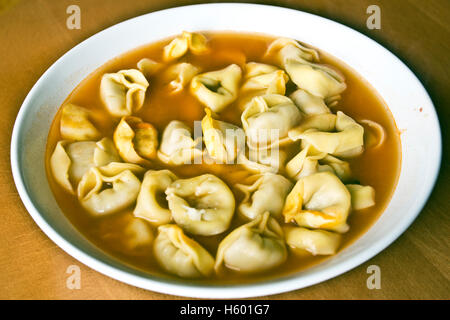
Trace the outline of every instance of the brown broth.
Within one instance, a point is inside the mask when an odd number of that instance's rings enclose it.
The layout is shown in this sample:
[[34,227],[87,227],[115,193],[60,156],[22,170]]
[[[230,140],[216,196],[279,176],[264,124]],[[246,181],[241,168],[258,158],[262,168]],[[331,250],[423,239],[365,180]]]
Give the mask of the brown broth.
[[[343,63],[321,51],[321,62],[334,66],[346,77],[347,89],[342,95],[342,99],[333,111],[341,110],[356,120],[369,119],[382,125],[386,131],[387,138],[383,145],[373,149],[368,149],[359,157],[349,160],[354,178],[362,184],[374,186],[376,192],[376,206],[351,213],[348,220],[351,230],[344,235],[340,250],[346,247],[363,234],[377,219],[385,209],[395,188],[399,174],[401,157],[399,133],[390,111],[372,87],[353,70]],[[79,231],[97,246],[109,254],[127,264],[151,274],[176,279],[176,276],[169,275],[162,270],[153,259],[151,248],[128,249],[121,240],[126,219],[131,217],[133,208],[107,217],[100,218],[92,217],[78,202],[76,196],[70,195],[57,185],[49,169],[49,159],[57,143],[61,138],[59,130],[59,121],[60,117],[59,112],[53,122],[49,133],[46,156],[47,176],[56,200],[63,212]],[[156,43],[149,44],[126,53],[108,62],[95,71],[79,84],[62,104],[73,103],[92,110],[95,123],[104,136],[111,137],[118,120],[111,117],[103,106],[100,98],[99,89],[101,77],[105,72],[116,72],[121,69],[136,68],[136,62],[145,57],[161,62],[162,49],[171,39],[167,39]],[[275,38],[255,34],[206,32],[211,50],[209,54],[201,57],[189,54],[176,61],[188,61],[206,71],[216,70],[235,63],[242,67],[248,61],[271,63],[263,58],[266,48]],[[144,106],[136,115],[155,126],[160,135],[167,124],[172,120],[181,120],[193,126],[193,121],[200,120],[204,114],[204,107],[186,90],[174,95],[169,93],[166,83],[159,77],[160,72],[149,79],[150,85],[147,91]],[[210,278],[196,281],[214,284],[253,282],[288,275],[319,263],[331,257],[296,254],[291,251],[286,262],[276,269],[260,274],[251,275],[238,273],[230,270]],[[210,172],[222,179],[229,185],[236,197],[236,207],[243,196],[234,190],[233,185],[250,175],[239,165],[196,164],[168,168],[181,178],[191,177]],[[215,255],[219,242],[228,232],[213,237],[191,236],[204,246],[211,254]],[[221,120],[240,125],[240,111],[235,102],[220,114]],[[245,222],[236,213],[229,230]],[[298,152],[299,144],[293,144],[288,151],[292,155]],[[152,168],[157,169],[169,167],[159,162]]]

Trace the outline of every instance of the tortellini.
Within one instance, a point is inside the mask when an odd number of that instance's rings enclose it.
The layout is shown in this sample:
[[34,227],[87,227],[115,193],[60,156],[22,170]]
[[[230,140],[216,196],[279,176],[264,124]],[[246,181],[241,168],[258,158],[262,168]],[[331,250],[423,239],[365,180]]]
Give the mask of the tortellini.
[[93,167],[106,165],[111,162],[121,161],[112,141],[108,137],[97,142],[91,141],[83,141],[71,143],[63,140],[58,142],[50,159],[51,170],[56,181],[67,191],[71,193],[75,193],[76,186],[86,172]]
[[202,140],[198,139],[194,140],[191,135],[191,129],[184,123],[177,120],[173,120],[168,124],[163,133],[162,136],[160,148],[157,153],[158,159],[166,164],[175,165],[188,164],[195,163],[203,157],[203,151],[198,147]]
[[281,95],[271,94],[255,97],[246,107],[241,116],[241,121],[245,132],[247,136],[247,143],[250,148],[269,148],[289,142],[288,131],[299,123],[301,116],[300,110],[295,105],[289,98]]
[[312,62],[313,61],[318,61],[319,57],[317,51],[304,47],[294,40],[282,38],[273,42],[265,55],[274,56],[278,64],[284,68],[288,74],[290,78],[298,87],[307,91],[313,95],[325,99],[334,98],[344,91],[346,88],[345,80],[342,75],[330,67]]
[[238,207],[238,212],[249,219],[254,219],[267,211],[274,217],[280,217],[282,212],[286,196],[292,187],[292,183],[287,179],[281,175],[270,173],[260,174],[255,176],[256,180],[252,185],[236,184],[234,187],[244,193],[244,198]]
[[150,170],[145,173],[139,193],[136,206],[133,213],[137,217],[143,218],[155,225],[162,225],[171,222],[172,216],[170,209],[162,204],[162,199],[165,203],[165,191],[178,177],[169,170],[158,170],[160,171]]
[[313,95],[302,89],[298,89],[290,95],[290,97],[300,110],[306,115],[315,115],[319,114],[332,113],[328,107],[323,99],[319,97]]
[[298,249],[304,250],[315,256],[316,255],[331,255],[336,253],[341,241],[342,236],[339,234],[323,230],[311,230],[303,227],[285,226],[283,229],[285,237],[287,244],[293,248]]
[[67,104],[62,107],[61,115],[60,126],[61,137],[65,140],[75,140],[79,141],[92,140],[96,140],[100,137],[100,133],[90,120],[89,117],[89,111],[86,109],[73,104]]
[[127,162],[145,165],[149,164],[148,159],[155,159],[158,147],[157,131],[151,124],[143,122],[140,118],[132,116],[127,117],[123,117],[117,126],[114,132],[114,139],[115,145],[121,157]]
[[111,115],[117,117],[129,116],[133,113],[139,111],[143,105],[146,91],[149,85],[149,84],[142,72],[136,69],[129,69],[127,70],[121,70],[116,73],[107,73],[102,76],[100,87],[100,94],[103,102]]
[[218,163],[232,163],[236,159],[238,155],[245,147],[245,134],[243,130],[237,126],[226,122],[217,120],[213,118],[210,109],[206,107],[205,112],[206,114],[202,120],[201,123],[204,141],[209,156],[214,159]]
[[240,90],[240,94],[245,96],[244,102],[240,103],[245,106],[245,102],[248,102],[253,96],[268,94],[277,94],[284,95],[286,90],[286,83],[288,82],[289,78],[284,71],[274,66],[255,62],[248,62],[245,66],[244,82]]
[[[289,131],[289,136],[293,141],[301,139],[303,144],[311,144],[316,150],[337,156],[344,157],[353,157],[361,154],[364,150],[364,128],[351,118],[339,110],[336,116],[329,114],[317,115],[310,118],[312,120],[307,124],[301,124],[300,126]],[[328,131],[335,131],[333,132],[326,132]]]
[[152,246],[154,239],[154,235],[150,225],[142,219],[136,218],[127,213],[123,215],[117,215],[109,219],[101,220],[99,223],[99,232],[101,235],[102,239],[112,245],[124,254],[136,256],[144,256],[147,252],[152,250]]
[[313,49],[305,47],[298,42],[292,39],[286,38],[279,38],[271,43],[266,52],[265,56],[274,58],[276,63],[281,66],[285,66],[286,63],[290,60],[296,60],[300,59],[308,61],[319,61],[319,55],[317,51]]
[[191,234],[208,236],[221,233],[228,229],[235,210],[235,200],[233,194],[229,188],[222,180],[211,174],[205,174],[189,179],[182,179],[174,181],[166,190],[168,204],[175,222],[185,230]]
[[139,60],[137,64],[138,68],[147,79],[154,75],[156,73],[161,69],[163,65],[162,64],[155,61],[147,58],[142,58],[144,59]]
[[248,149],[248,156],[243,152],[240,153],[238,159],[238,163],[245,167],[249,171],[255,173],[263,173],[270,172],[274,173],[278,172],[283,169],[287,158],[287,155],[285,151],[277,147],[270,149]]
[[135,174],[143,173],[144,169],[138,165],[122,163],[112,163],[103,167],[93,167],[85,174],[78,185],[77,193],[80,204],[90,213],[95,216],[102,216],[117,212],[131,206],[136,200],[140,189],[141,183]]
[[342,182],[332,172],[319,172],[299,179],[287,197],[285,203],[283,210],[283,214],[286,223],[291,222],[295,222],[298,226],[316,229],[319,228],[342,233],[348,231],[349,227],[346,221],[351,207],[351,197],[350,193]]
[[369,186],[365,186],[354,184],[347,184],[346,186],[350,193],[351,197],[352,209],[359,210],[367,208],[375,205],[375,191],[373,187]]
[[191,82],[190,89],[191,93],[203,104],[214,112],[219,113],[235,100],[238,95],[239,85],[242,74],[241,68],[237,64],[232,64],[225,68],[220,70],[200,74],[194,77]]
[[207,40],[205,36],[199,33],[192,33],[184,31],[181,36],[174,39],[167,45],[164,48],[163,56],[164,60],[169,61],[179,58],[186,54],[189,51],[195,54],[203,54],[209,51],[207,44]]
[[326,153],[315,150],[312,145],[307,145],[304,149],[293,158],[286,164],[286,172],[288,176],[296,180],[302,177],[318,172],[329,171],[335,173],[341,180],[345,181],[349,179],[351,175],[350,166],[348,162],[341,160]]
[[177,93],[184,89],[189,84],[193,77],[199,73],[200,69],[189,63],[181,63],[170,66],[165,72],[163,76],[165,80],[169,82],[169,86],[172,93]]
[[[55,182],[70,194],[74,211],[87,215],[96,238],[116,253],[132,259],[131,263],[148,261],[148,267],[177,277],[193,279],[210,277],[215,282],[230,276],[242,279],[249,273],[286,273],[300,257],[312,262],[313,256],[333,255],[339,250],[345,233],[349,230],[348,215],[373,214],[377,210],[374,187],[354,183],[374,181],[364,174],[353,176],[350,167],[356,164],[355,173],[362,173],[357,157],[368,149],[367,158],[383,150],[372,150],[383,144],[387,135],[382,125],[358,115],[355,119],[336,109],[346,85],[343,75],[331,67],[320,63],[319,52],[292,39],[280,38],[271,43],[263,57],[265,42],[258,41],[253,54],[241,46],[242,38],[223,51],[224,41],[212,36],[210,41],[200,33],[185,32],[157,47],[137,51],[148,55],[126,63],[128,69],[117,69],[102,75],[99,87],[100,105],[77,105],[66,101],[57,117],[56,137],[61,137],[49,159],[52,187]],[[75,96],[69,101],[91,101]],[[287,263],[288,254],[298,255]],[[287,267],[277,268],[284,263]]]
[[197,278],[209,276],[214,270],[214,259],[207,250],[203,248],[200,244],[185,235],[182,229],[176,225],[172,224],[163,225],[158,228],[158,235],[155,239],[153,249],[154,255],[159,264],[167,271],[184,278]]
[[218,248],[216,257],[215,268],[218,273],[223,264],[227,267],[236,271],[249,273],[256,272],[261,272],[275,267],[283,263],[287,258],[287,252],[282,229],[275,219],[270,217],[270,212],[265,212],[250,222],[239,227],[234,230],[223,239]]

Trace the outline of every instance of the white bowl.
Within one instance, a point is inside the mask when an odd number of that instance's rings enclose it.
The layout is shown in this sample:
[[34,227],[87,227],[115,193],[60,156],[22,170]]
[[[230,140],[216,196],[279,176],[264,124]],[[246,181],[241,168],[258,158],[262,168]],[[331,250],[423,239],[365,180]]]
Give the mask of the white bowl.
[[[413,221],[420,212],[430,194],[438,174],[441,156],[441,136],[437,116],[429,96],[414,74],[396,57],[380,45],[363,35],[338,23],[308,13],[277,7],[248,4],[209,4],[175,8],[147,14],[121,23],[107,29],[82,42],[64,55],[48,69],[36,83],[24,101],[15,123],[11,145],[11,162],[14,179],[21,198],[30,214],[39,226],[53,241],[70,255],[92,268],[115,279],[142,288],[175,295],[205,298],[236,298],[260,296],[284,292],[309,286],[339,275],[368,260],[392,243]],[[50,125],[58,108],[69,93],[87,76],[98,67],[114,57],[141,45],[177,34],[184,30],[194,31],[209,30],[226,30],[261,33],[294,38],[323,50],[347,63],[375,88],[388,105],[401,132],[402,156],[401,172],[397,187],[388,207],[375,224],[356,242],[325,262],[294,275],[270,281],[245,285],[225,286],[200,285],[163,279],[143,273],[121,263],[102,252],[83,237],[71,224],[60,210],[49,187],[45,173],[44,158],[46,141]]]

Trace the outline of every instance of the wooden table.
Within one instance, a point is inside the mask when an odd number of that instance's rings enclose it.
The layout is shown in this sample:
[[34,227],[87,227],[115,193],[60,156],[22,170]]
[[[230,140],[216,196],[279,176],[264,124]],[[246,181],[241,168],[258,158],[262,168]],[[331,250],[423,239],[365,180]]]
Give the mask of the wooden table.
[[[11,173],[9,153],[11,134],[15,118],[22,102],[33,85],[47,68],[68,50],[88,37],[105,28],[130,18],[150,12],[179,5],[199,3],[195,1],[147,0],[127,1],[105,0],[36,0],[32,1],[16,0],[1,0],[0,5],[0,104],[1,108],[0,127],[0,253],[0,299],[164,299],[176,297],[138,289],[107,277],[83,265],[56,246],[36,225],[25,209],[15,188]],[[450,2],[446,0],[383,0],[334,0],[294,1],[284,0],[271,3],[317,14],[345,24],[371,37],[398,55],[420,78],[430,93],[438,112],[444,136],[443,168],[433,194],[419,217],[407,231],[388,248],[366,263],[332,280],[301,290],[263,298],[274,299],[450,299],[449,262],[449,195],[450,167],[445,165],[449,164],[450,82]],[[366,26],[366,8],[373,3],[381,7],[381,30],[369,30]],[[81,7],[81,30],[70,30],[66,27],[67,7],[75,3]],[[78,265],[81,269],[81,290],[70,290],[66,287],[67,269],[71,265]],[[369,290],[366,285],[368,276],[367,267],[375,264],[381,268],[381,290]]]

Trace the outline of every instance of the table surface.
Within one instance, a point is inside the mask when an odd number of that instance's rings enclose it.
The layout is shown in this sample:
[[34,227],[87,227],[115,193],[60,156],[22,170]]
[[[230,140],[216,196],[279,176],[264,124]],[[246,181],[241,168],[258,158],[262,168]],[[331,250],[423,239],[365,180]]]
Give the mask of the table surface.
[[[0,299],[178,299],[176,297],[138,289],[105,276],[87,267],[67,254],[53,243],[36,225],[25,209],[16,190],[11,173],[9,152],[12,128],[21,103],[33,85],[47,68],[69,49],[99,31],[124,20],[160,9],[196,3],[201,1],[148,0],[126,1],[104,0],[37,0],[33,1],[15,0],[0,0],[0,69],[3,75],[0,79],[0,104],[3,114],[0,118],[0,252]],[[261,299],[450,299],[449,262],[449,208],[448,192],[450,177],[450,166],[443,165],[437,184],[427,204],[417,219],[403,235],[384,251],[362,265],[338,277],[314,286]],[[443,164],[448,164],[449,154],[450,66],[450,2],[446,0],[384,0],[316,0],[293,1],[285,0],[271,3],[320,15],[345,24],[371,37],[399,56],[420,78],[434,101],[441,123],[444,145]],[[75,2],[81,9],[81,30],[70,30],[66,27],[67,7]],[[381,30],[370,30],[366,27],[367,7],[375,3],[381,8]],[[81,289],[67,289],[67,268],[72,265],[80,266],[81,273]],[[371,265],[378,265],[381,271],[381,289],[369,290],[366,285],[369,275],[366,268]]]

